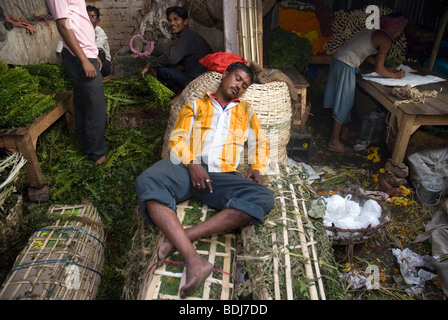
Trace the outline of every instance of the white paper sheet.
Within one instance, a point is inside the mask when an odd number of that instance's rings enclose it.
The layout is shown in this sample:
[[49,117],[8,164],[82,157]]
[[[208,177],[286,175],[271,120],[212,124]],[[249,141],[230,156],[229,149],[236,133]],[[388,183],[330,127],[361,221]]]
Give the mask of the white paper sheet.
[[409,84],[411,87],[415,87],[415,86],[445,81],[445,79],[431,75],[421,76],[412,73],[417,71],[412,69],[408,66],[404,65],[400,65],[397,69],[400,70],[404,70],[406,73],[405,77],[401,79],[386,78],[382,76],[375,72],[369,73],[371,74],[362,75],[363,79],[375,82],[387,86],[405,86]]

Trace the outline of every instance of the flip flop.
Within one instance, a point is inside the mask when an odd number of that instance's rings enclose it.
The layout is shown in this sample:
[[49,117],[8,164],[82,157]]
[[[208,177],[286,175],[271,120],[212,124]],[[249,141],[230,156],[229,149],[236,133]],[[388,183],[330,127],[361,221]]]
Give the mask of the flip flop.
[[329,146],[328,149],[330,151],[340,153],[350,153],[351,151],[350,149],[345,146],[341,143],[339,145],[335,147],[333,146]]

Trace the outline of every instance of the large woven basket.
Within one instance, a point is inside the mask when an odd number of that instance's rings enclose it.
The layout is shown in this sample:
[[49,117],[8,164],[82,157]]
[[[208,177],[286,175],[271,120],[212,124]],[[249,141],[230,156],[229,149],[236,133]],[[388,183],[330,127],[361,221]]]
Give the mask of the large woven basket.
[[[332,241],[333,245],[344,245],[351,246],[362,243],[366,242],[372,238],[378,235],[384,227],[386,225],[390,222],[390,210],[383,202],[379,201],[378,203],[382,209],[382,213],[380,218],[380,222],[378,225],[360,229],[347,229],[339,228],[334,226],[326,226],[325,229],[330,232],[329,237]],[[356,190],[339,190],[334,193],[343,196],[350,194],[352,195],[352,200],[360,204],[362,207],[366,201],[370,199],[368,196],[361,194]]]
[[[250,103],[254,109],[259,119],[261,127],[263,129],[270,144],[270,155],[269,159],[271,163],[287,164],[287,156],[286,145],[289,143],[292,112],[291,105],[291,100],[287,84],[284,82],[275,81],[264,84],[253,83],[242,96],[241,99]],[[215,91],[219,86],[222,76],[219,72],[208,71],[192,81],[183,91],[177,100],[175,104],[172,105],[165,135],[162,153],[162,158],[169,158],[170,154],[169,145],[169,139],[179,113],[182,108],[187,102],[202,98],[204,93],[211,91]],[[245,156],[245,163],[247,163],[247,156]]]
[[13,267],[3,285],[0,295],[0,300],[94,300],[99,286],[104,259],[104,242],[105,238],[104,227],[97,211],[92,205],[77,205],[75,206],[54,206],[49,209],[49,214],[60,217],[54,225],[35,231],[29,240],[28,244],[17,257]]

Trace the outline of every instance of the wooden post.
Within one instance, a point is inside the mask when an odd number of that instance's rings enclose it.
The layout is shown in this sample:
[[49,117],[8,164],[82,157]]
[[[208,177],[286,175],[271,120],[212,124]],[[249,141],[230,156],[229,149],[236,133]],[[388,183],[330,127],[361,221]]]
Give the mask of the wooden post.
[[428,68],[432,71],[436,60],[440,45],[442,39],[445,32],[448,21],[448,7],[447,7],[441,21],[435,43],[433,47],[429,62]]
[[237,6],[235,0],[223,0],[223,9],[224,43],[224,48],[226,52],[234,53],[239,55],[238,38],[238,19]]

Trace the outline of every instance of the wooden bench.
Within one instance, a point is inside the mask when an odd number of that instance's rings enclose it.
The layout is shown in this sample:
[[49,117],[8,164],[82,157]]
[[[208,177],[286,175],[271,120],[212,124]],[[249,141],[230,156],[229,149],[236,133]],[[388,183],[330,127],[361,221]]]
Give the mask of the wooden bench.
[[74,114],[72,108],[72,92],[59,92],[54,96],[57,103],[56,107],[37,118],[28,126],[12,129],[0,129],[0,148],[4,148],[12,152],[19,152],[27,161],[24,167],[31,188],[40,189],[44,188],[42,172],[36,153],[36,146],[37,140],[40,135],[63,115],[67,113],[66,117],[69,127],[73,128]]
[[299,96],[300,108],[300,112],[294,112],[292,119],[292,127],[293,131],[298,131],[301,133],[305,133],[306,129],[306,124],[308,117],[308,112],[310,111],[310,107],[307,103],[307,89],[309,86],[309,84],[300,72],[295,68],[281,68],[279,70],[289,77],[293,83],[296,89]]

